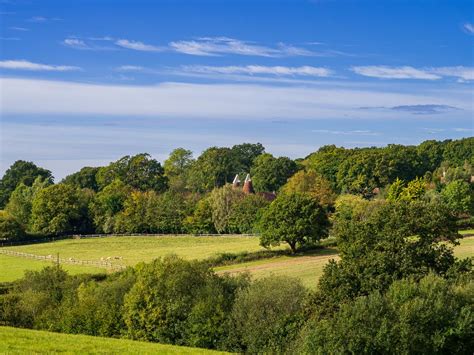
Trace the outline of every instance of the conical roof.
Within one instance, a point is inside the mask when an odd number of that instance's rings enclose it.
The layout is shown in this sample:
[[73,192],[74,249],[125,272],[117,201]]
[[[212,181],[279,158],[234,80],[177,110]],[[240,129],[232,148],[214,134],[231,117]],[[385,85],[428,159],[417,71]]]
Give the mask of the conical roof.
[[249,175],[248,173],[245,179],[243,188],[243,192],[247,194],[251,194],[255,193],[253,186],[252,181],[250,177],[250,173]]

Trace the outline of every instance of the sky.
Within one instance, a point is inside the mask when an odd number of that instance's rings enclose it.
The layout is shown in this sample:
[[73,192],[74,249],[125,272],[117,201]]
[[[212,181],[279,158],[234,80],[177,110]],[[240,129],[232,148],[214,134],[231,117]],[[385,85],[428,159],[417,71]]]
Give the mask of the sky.
[[192,150],[195,156],[210,146],[229,146],[245,142],[261,142],[273,155],[302,158],[326,144],[348,147],[383,146],[389,144],[416,144],[429,139],[457,139],[474,135],[474,2],[470,0],[443,1],[429,0],[280,0],[201,1],[167,0],[160,1],[128,0],[70,0],[66,1],[0,0],[0,176],[16,159],[28,160],[51,170],[57,181],[84,166],[102,166],[123,156],[146,152],[162,162],[177,146]]

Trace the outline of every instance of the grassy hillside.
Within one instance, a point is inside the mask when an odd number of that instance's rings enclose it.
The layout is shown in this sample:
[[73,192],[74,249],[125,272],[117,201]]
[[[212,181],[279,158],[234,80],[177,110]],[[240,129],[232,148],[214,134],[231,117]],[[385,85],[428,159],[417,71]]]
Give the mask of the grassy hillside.
[[0,327],[0,354],[47,354],[54,353],[77,354],[118,354],[123,353],[158,354],[224,354],[222,353],[201,349],[134,341],[128,340],[96,337],[81,335],[77,335],[63,334],[32,330],[7,327]]

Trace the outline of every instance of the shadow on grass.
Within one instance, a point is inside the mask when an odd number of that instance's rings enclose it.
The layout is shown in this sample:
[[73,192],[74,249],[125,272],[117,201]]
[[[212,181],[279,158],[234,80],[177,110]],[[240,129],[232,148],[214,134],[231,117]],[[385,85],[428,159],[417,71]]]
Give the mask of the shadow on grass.
[[253,252],[227,253],[222,253],[202,261],[213,267],[215,267],[231,265],[260,260],[274,258],[284,256],[295,258],[306,256],[321,256],[334,255],[338,253],[335,242],[336,241],[328,239],[320,242],[319,244],[306,246],[299,248],[294,254],[290,249],[278,250],[264,250]]

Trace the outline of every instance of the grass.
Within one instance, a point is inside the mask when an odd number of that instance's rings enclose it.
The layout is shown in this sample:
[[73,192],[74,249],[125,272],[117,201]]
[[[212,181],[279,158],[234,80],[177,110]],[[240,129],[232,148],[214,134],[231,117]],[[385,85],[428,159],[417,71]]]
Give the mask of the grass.
[[[186,259],[205,259],[221,253],[239,253],[246,252],[250,253],[264,250],[259,244],[258,238],[254,237],[230,236],[212,237],[174,236],[162,236],[158,237],[117,237],[95,238],[76,240],[64,240],[53,242],[12,247],[7,248],[11,250],[20,251],[41,255],[54,255],[59,252],[62,258],[72,257],[76,259],[87,260],[98,260],[102,257],[115,256],[120,256],[124,259],[116,262],[126,265],[134,265],[141,261],[150,261],[158,257],[173,253]],[[253,277],[258,278],[272,274],[297,276],[308,288],[315,288],[324,266],[331,259],[338,259],[336,248],[327,248],[299,254],[294,256],[286,255],[229,265],[216,267],[216,271],[223,273],[227,272],[233,274],[244,272],[250,272]],[[0,282],[11,281],[22,277],[25,269],[38,270],[44,267],[47,262],[3,255],[0,254]],[[468,237],[461,240],[461,244],[454,249],[456,256],[460,258],[474,256],[474,237]],[[83,273],[98,273],[106,270],[85,266],[67,265],[63,267],[72,274]],[[474,230],[462,231],[462,234],[474,234]]]
[[97,337],[82,335],[77,335],[53,333],[44,331],[31,330],[7,327],[0,327],[0,354],[49,354],[53,353],[74,354],[119,354],[123,353],[146,354],[222,354],[224,353],[201,349],[184,347],[119,339]]
[[[52,264],[52,262],[41,261],[35,260],[0,254],[0,282],[10,282],[22,278],[26,270],[31,270],[38,271],[44,268],[44,267]],[[62,265],[65,270],[71,274],[96,273],[106,272],[107,270],[89,266],[65,265]]]

